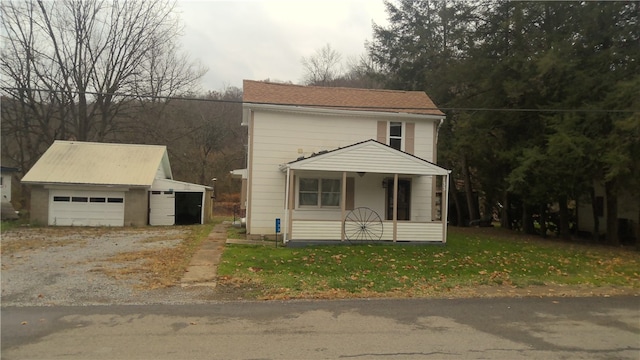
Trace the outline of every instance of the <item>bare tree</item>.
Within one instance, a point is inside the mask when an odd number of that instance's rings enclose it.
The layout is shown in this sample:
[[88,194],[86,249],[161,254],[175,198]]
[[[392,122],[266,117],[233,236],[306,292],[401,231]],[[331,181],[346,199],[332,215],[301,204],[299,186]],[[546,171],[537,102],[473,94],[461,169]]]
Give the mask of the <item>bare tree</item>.
[[303,81],[305,85],[341,87],[364,88],[374,89],[383,87],[384,81],[379,68],[367,54],[363,54],[358,57],[348,57],[345,66],[342,62],[342,56],[328,44],[318,50],[311,56],[302,58],[302,64],[305,69],[304,77]]
[[[0,4],[3,16],[4,28],[0,66],[3,101],[2,112],[3,150],[11,150],[15,161],[25,172],[54,139],[70,139],[100,141],[122,129],[125,112],[131,110],[135,97],[144,98],[181,94],[193,92],[205,70],[180,53],[176,43],[181,31],[179,19],[174,12],[175,2],[164,0],[137,1],[133,0],[73,0],[39,1],[4,1]],[[5,131],[19,138],[5,146]]]
[[246,127],[242,126],[242,90],[235,87],[228,87],[220,91],[210,91],[206,94],[185,98],[175,98],[169,102],[147,100],[141,101],[144,111],[137,115],[135,124],[140,127],[140,131],[123,132],[117,140],[132,143],[163,144],[167,146],[172,166],[172,172],[175,179],[182,181],[211,185],[211,178],[217,178],[216,191],[220,193],[232,193],[238,191],[240,182],[231,179],[229,175],[230,170],[247,167],[245,161],[247,138]]
[[341,60],[342,56],[328,44],[327,44],[312,55],[308,57],[303,57],[301,61],[305,70],[304,79],[304,83],[308,85],[329,86],[337,78],[342,75],[341,64]]

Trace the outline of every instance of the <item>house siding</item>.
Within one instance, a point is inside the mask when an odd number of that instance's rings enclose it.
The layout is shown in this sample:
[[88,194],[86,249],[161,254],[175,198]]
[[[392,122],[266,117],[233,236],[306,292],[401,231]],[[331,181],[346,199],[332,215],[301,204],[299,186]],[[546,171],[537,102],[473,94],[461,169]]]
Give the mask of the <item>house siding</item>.
[[[394,115],[384,116],[354,116],[335,114],[313,114],[298,112],[283,112],[267,110],[261,110],[250,114],[249,134],[251,146],[249,156],[250,180],[248,186],[249,221],[247,230],[252,234],[269,234],[274,232],[274,219],[283,217],[284,213],[285,189],[286,175],[279,170],[279,166],[303,156],[308,157],[323,150],[332,150],[370,139],[377,139],[381,128],[380,121],[384,122],[394,120]],[[433,161],[433,153],[434,119],[412,120],[415,128],[413,143],[414,154],[422,159]],[[432,184],[431,177],[422,177],[414,182],[412,191],[426,198],[412,202],[412,218],[419,220],[431,220],[431,200]],[[372,199],[360,195],[375,190],[365,188],[356,176],[354,206],[365,206],[384,210],[384,197]],[[368,160],[380,167],[386,159],[356,159],[359,163]],[[381,184],[383,176],[379,180],[375,184]]]
[[411,208],[411,221],[432,221],[432,177],[415,177],[412,182],[412,191],[414,195],[412,199]]
[[49,190],[44,188],[44,186],[40,185],[33,185],[31,188],[30,220],[30,224],[41,225],[48,225],[49,201]]
[[13,178],[12,174],[8,173],[6,174],[1,174],[2,180],[2,184],[0,187],[0,192],[2,199],[0,199],[4,202],[11,202],[12,196],[12,178]]
[[[640,221],[640,204],[637,197],[632,196],[630,192],[622,190],[618,197],[618,208],[617,212],[618,219],[630,220],[634,227],[633,231],[636,235],[636,237],[640,237],[640,231],[639,227]],[[578,230],[587,233],[593,233],[594,221],[591,200],[587,197],[578,202],[577,219]],[[599,229],[600,235],[606,234],[606,196],[604,186],[600,184],[595,184],[595,195],[603,198],[603,216],[598,216],[599,224]]]

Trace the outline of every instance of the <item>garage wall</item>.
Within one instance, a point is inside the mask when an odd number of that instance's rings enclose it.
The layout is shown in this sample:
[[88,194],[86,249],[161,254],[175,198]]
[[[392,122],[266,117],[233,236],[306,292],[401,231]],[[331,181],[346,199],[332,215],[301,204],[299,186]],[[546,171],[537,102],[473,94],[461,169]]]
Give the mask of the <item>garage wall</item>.
[[48,223],[49,194],[49,190],[40,185],[33,185],[31,188],[30,217],[30,223],[34,225],[47,225]]
[[212,200],[213,192],[210,190],[206,190],[205,192],[204,207],[204,217],[203,222],[205,223],[209,223],[213,220],[212,207],[213,205]]
[[147,189],[141,188],[143,189],[131,189],[125,193],[125,203],[124,226],[146,226],[148,223],[148,200]]

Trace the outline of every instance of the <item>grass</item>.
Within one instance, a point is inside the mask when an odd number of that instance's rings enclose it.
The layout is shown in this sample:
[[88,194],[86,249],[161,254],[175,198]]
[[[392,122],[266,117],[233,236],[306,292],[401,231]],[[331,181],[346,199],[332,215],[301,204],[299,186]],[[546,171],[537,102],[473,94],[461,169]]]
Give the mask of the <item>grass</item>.
[[31,226],[27,220],[25,219],[17,219],[19,220],[5,221],[1,221],[0,226],[0,233],[4,233],[12,230],[26,225]]
[[446,246],[389,245],[321,246],[298,248],[277,248],[243,245],[227,245],[218,272],[220,282],[260,290],[254,296],[265,299],[400,296],[424,296],[458,290],[492,287],[527,288],[532,286],[551,285],[593,287],[610,286],[640,289],[640,253],[631,250],[564,243],[522,236],[500,229],[460,229],[452,228]]
[[246,228],[242,228],[234,227],[233,226],[228,228],[227,233],[227,238],[230,239],[245,239],[246,237]]

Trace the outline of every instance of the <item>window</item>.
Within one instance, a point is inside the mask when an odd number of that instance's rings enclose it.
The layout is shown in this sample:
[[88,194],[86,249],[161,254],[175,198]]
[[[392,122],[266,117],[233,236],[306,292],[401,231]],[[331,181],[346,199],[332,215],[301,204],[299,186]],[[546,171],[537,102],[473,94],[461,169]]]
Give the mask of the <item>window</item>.
[[322,179],[321,184],[321,206],[336,206],[336,207],[340,205],[341,185],[341,181],[336,179]]
[[305,178],[300,178],[299,183],[299,196],[298,200],[299,206],[332,207],[336,207],[340,206],[341,190],[341,181],[338,179],[327,179]]
[[72,202],[88,202],[88,197],[72,197]]
[[317,179],[309,179],[301,178],[299,188],[299,206],[318,206],[319,180]]
[[54,202],[68,202],[70,201],[70,197],[68,196],[54,196],[53,199]]
[[108,203],[123,203],[123,198],[108,198]]
[[389,146],[393,148],[398,150],[402,150],[403,128],[403,124],[400,122],[389,122]]
[[92,197],[88,200],[92,203],[104,203],[106,202],[106,198],[102,197]]

